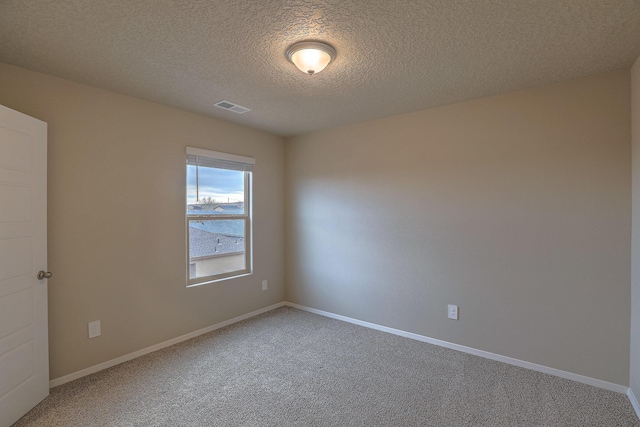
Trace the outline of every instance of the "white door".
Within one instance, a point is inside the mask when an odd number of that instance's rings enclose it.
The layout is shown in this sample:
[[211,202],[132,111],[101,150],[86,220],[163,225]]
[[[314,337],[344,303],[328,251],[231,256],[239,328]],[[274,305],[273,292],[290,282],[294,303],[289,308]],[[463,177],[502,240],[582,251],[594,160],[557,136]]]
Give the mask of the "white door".
[[49,394],[47,306],[47,279],[38,280],[37,275],[40,270],[47,271],[46,240],[46,208],[47,125],[43,122],[0,105],[0,427],[8,427]]

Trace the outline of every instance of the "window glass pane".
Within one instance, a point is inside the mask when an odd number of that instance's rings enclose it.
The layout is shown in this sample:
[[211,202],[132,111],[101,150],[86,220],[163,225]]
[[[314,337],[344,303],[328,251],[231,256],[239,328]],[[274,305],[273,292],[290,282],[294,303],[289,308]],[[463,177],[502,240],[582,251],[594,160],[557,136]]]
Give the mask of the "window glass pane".
[[187,214],[245,214],[244,204],[245,196],[245,172],[199,166],[187,165]]
[[190,279],[216,275],[237,271],[245,270],[246,264],[245,220],[189,220]]

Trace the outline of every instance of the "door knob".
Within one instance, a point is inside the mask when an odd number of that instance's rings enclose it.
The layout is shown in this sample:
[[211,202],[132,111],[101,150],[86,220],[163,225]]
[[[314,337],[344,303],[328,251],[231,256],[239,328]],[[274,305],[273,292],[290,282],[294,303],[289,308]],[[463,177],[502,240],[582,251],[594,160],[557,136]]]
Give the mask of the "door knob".
[[41,271],[38,272],[37,277],[40,280],[47,278],[47,279],[52,277],[52,273],[50,272],[46,272],[41,270]]

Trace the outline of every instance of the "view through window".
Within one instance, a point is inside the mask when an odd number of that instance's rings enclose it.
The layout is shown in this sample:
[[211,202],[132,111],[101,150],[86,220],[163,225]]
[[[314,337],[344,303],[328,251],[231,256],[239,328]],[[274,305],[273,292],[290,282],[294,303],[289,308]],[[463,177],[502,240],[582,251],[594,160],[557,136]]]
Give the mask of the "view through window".
[[186,207],[188,242],[188,272],[187,285],[193,285],[248,273],[251,271],[250,237],[251,225],[250,205],[251,173],[253,159],[239,156],[187,147],[187,188]]

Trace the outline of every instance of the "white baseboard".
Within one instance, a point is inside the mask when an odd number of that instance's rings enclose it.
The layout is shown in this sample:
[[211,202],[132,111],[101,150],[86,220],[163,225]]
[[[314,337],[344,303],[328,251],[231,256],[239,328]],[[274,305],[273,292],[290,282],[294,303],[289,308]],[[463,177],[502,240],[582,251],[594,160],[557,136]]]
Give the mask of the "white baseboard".
[[640,404],[630,387],[629,389],[628,387],[627,394],[627,395],[632,405],[635,410],[638,417],[640,418]]
[[383,326],[312,308],[289,302],[285,302],[285,305],[312,313],[381,331],[455,350],[529,369],[571,380],[608,390],[621,393],[628,393],[629,387],[589,377],[541,365],[505,356],[469,347],[400,330]]
[[173,345],[201,335],[253,317],[280,307],[284,306],[285,302],[281,302],[228,320],[227,320],[193,332],[163,342],[134,352],[90,367],[49,381],[49,387],[52,388],[111,367],[150,353]]

